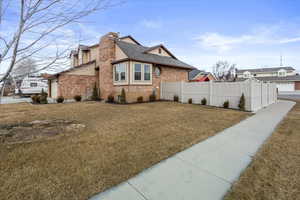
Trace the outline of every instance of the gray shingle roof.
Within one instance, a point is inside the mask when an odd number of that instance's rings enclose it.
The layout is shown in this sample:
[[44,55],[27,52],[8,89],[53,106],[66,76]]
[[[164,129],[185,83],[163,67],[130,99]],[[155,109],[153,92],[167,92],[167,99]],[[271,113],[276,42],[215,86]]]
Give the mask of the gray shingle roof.
[[204,71],[202,70],[195,69],[191,71],[190,71],[188,76],[189,80],[193,80],[199,73],[204,73]]
[[292,67],[274,67],[270,68],[265,68],[249,69],[245,69],[237,70],[237,73],[242,73],[248,71],[253,73],[257,72],[255,73],[262,72],[276,72],[280,70],[280,69],[284,69],[288,71],[292,71],[296,70]]
[[164,65],[169,66],[182,68],[189,69],[195,69],[194,67],[181,61],[180,60],[169,57],[156,55],[155,54],[145,53],[149,48],[144,46],[134,44],[122,41],[117,40],[116,43],[121,49],[128,57],[129,59],[143,62],[147,62],[151,63]]
[[[256,79],[262,81],[268,81],[272,82],[283,81],[300,81],[300,75],[292,75],[294,76],[290,76],[280,77],[276,76],[272,77],[273,76],[267,77],[253,77]],[[248,79],[242,78],[237,78],[236,81],[243,81]]]

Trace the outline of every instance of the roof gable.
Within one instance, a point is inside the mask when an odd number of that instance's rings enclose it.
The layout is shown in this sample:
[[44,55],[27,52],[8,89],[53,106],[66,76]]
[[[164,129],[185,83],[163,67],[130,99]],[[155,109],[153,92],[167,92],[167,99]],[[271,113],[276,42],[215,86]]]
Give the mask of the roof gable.
[[132,36],[128,35],[129,36],[120,37],[119,40],[122,41],[135,44],[140,45],[141,45],[138,41],[133,38]]
[[192,80],[198,76],[199,74],[204,72],[204,71],[196,69],[195,69],[189,72],[189,80]]
[[[157,49],[163,49],[163,51],[164,51],[171,57],[175,59],[177,59],[164,45],[160,44],[161,45],[157,45],[149,48],[145,51],[143,52],[146,53],[150,53]],[[159,55],[158,53],[157,55]],[[162,54],[161,56],[163,56]]]
[[[121,50],[126,54],[128,58],[126,59],[130,60],[134,60],[137,61],[150,63],[164,65],[174,67],[183,68],[191,70],[191,69],[195,69],[194,67],[174,58],[165,56],[161,56],[154,54],[144,53],[150,48],[148,47],[147,47],[117,40],[116,43]],[[114,63],[120,62],[120,60],[116,60]]]

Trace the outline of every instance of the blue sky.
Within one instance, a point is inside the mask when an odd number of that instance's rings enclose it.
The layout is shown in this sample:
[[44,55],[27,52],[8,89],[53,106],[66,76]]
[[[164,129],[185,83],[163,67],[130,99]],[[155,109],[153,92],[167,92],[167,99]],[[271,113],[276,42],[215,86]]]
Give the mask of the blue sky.
[[[198,68],[210,71],[215,63],[220,60],[225,60],[235,64],[240,68],[270,67],[279,66],[282,53],[284,66],[292,66],[300,72],[300,0],[205,0],[125,0],[124,2],[113,7],[93,14],[77,24],[63,28],[57,34],[61,36],[57,42],[63,47],[70,45],[77,46],[79,42],[85,44],[96,44],[101,36],[109,31],[118,32],[122,35],[131,35],[146,47],[162,43],[180,59]],[[17,15],[10,14],[5,20],[2,26],[0,34],[12,35]],[[31,40],[31,36],[27,36],[25,43]],[[3,72],[5,68],[1,67],[0,72]],[[56,49],[49,45],[49,49]],[[124,0],[112,0],[116,2]],[[49,54],[48,49],[45,54]]]
[[300,1],[294,0],[253,0],[243,1],[231,0],[221,1],[211,0],[207,1],[195,0],[180,1],[174,0],[153,0],[149,1],[133,0],[128,0],[122,4],[117,6],[93,15],[84,20],[83,30],[81,34],[83,38],[89,38],[88,43],[98,42],[97,41],[101,34],[110,31],[119,32],[123,35],[130,34],[143,44],[150,46],[159,43],[163,43],[178,57],[185,61],[201,69],[210,70],[212,65],[219,60],[227,60],[232,63],[236,63],[239,68],[267,67],[278,66],[280,62],[280,54],[283,54],[283,64],[292,66],[300,70]]

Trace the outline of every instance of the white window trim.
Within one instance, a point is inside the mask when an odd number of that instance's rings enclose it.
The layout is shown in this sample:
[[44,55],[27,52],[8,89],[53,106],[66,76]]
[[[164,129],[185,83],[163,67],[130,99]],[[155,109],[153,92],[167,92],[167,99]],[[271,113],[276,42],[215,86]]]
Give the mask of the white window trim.
[[[113,81],[114,85],[128,85],[128,62],[121,62],[123,63],[114,64],[113,67]],[[115,67],[119,64],[125,64],[125,80],[123,80],[115,81],[115,70],[116,68]]]
[[[286,77],[287,75],[287,74],[286,70],[282,69],[278,71],[278,76],[281,77]],[[281,74],[282,72],[282,76]]]
[[[147,63],[135,62],[131,62],[130,66],[131,70],[130,83],[134,85],[152,85],[152,81],[153,77],[152,76],[152,70],[153,68],[152,64]],[[135,64],[141,64],[142,67],[141,72],[141,79],[143,80],[134,80],[135,68]],[[149,65],[150,67],[150,80],[144,80],[144,65]]]
[[243,77],[246,78],[251,78],[251,73],[248,71],[247,71],[243,73]]

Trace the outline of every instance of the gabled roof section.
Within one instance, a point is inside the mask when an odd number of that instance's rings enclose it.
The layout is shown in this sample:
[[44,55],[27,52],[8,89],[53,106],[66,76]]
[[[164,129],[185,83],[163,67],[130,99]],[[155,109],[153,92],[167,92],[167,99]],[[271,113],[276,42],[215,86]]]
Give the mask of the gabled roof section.
[[80,65],[73,67],[67,69],[57,73],[53,74],[49,74],[46,79],[53,79],[57,77],[59,75],[63,73],[72,71],[79,68],[84,67],[93,63],[97,63],[95,62],[97,61],[94,60],[90,61],[86,63],[84,63]]
[[290,67],[279,67],[265,68],[249,69],[245,69],[237,70],[237,73],[243,73],[247,71],[254,73],[257,72],[255,73],[264,72],[276,72],[280,70],[281,69],[283,69],[288,71],[292,71],[296,70],[294,68],[289,66]]
[[121,40],[128,38],[130,39],[138,45],[142,45],[130,35],[126,35],[128,36],[119,37],[120,41]]
[[153,50],[160,48],[164,49],[172,58],[177,59],[163,44],[160,44],[152,47],[150,47],[145,51],[144,52],[144,53],[148,53]]
[[[118,40],[116,40],[116,43],[120,48],[127,56],[128,58],[125,60],[132,60],[142,62],[164,65],[172,67],[184,68],[185,69],[191,69],[189,70],[195,69],[194,67],[179,60],[174,58],[165,56],[161,56],[154,54],[143,53],[149,49],[149,47],[147,47],[130,43]],[[126,61],[123,59],[121,60],[117,60],[112,63],[117,63],[122,61]]]
[[192,80],[201,73],[205,73],[204,72],[203,70],[195,69],[191,71],[190,71],[188,76],[189,80]]

